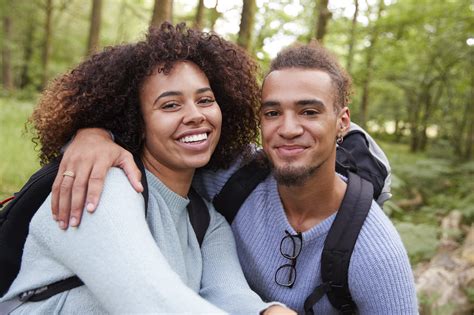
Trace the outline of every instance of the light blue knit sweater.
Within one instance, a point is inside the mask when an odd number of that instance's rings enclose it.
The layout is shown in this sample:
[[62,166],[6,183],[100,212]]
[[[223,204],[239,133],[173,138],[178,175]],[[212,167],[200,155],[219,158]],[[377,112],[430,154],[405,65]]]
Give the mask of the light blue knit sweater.
[[109,312],[116,313],[225,313],[257,314],[268,306],[248,286],[237,258],[234,240],[229,225],[211,206],[210,225],[200,248],[188,217],[186,207],[189,201],[171,191],[153,175],[147,171],[150,197],[148,215],[145,220],[142,195],[135,192],[120,169],[110,169],[98,209],[93,215],[84,215],[80,228],[61,231],[51,217],[49,196],[31,221],[29,234],[25,246],[20,273],[3,299],[6,300],[30,289],[37,288],[77,274],[86,285],[54,296],[45,301],[26,303],[16,310],[13,314],[33,314],[73,313],[88,314]]
[[[246,277],[250,285],[263,299],[279,301],[302,314],[305,299],[322,282],[320,274],[321,255],[325,239],[335,217],[335,214],[303,233],[303,247],[296,264],[297,276],[295,284],[292,289],[275,284],[275,271],[282,265],[291,262],[280,254],[280,243],[287,230],[292,233],[296,233],[289,223],[279,196],[275,179],[270,174],[265,181],[258,185],[241,207],[232,225],[240,261]],[[374,201],[360,233],[351,258],[349,270],[349,285],[352,296],[358,307],[360,314],[405,314],[417,314],[417,302],[413,276],[406,251],[398,234],[393,225],[377,204]],[[195,177],[194,186],[209,198],[215,196],[238,167],[240,163],[235,163],[229,170],[215,172],[207,170],[199,172]],[[338,314],[325,295],[313,308],[315,314]]]

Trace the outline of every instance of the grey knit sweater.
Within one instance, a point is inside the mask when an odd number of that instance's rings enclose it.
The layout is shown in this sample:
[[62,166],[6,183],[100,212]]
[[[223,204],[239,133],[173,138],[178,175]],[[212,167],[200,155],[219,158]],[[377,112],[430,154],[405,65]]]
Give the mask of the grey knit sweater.
[[16,310],[13,314],[51,314],[55,313],[100,314],[105,312],[118,313],[193,313],[217,314],[225,313],[257,314],[268,306],[249,287],[244,277],[237,257],[234,240],[229,225],[211,206],[210,213],[210,225],[200,248],[188,217],[186,208],[188,201],[170,190],[154,176],[147,172],[150,197],[148,215],[145,220],[142,195],[135,192],[120,169],[110,169],[98,209],[93,215],[85,214],[79,228],[61,231],[51,217],[49,196],[31,221],[29,234],[26,243],[20,272],[9,291],[2,300],[7,300],[21,293],[77,274],[86,285],[56,295],[45,301],[26,303]]

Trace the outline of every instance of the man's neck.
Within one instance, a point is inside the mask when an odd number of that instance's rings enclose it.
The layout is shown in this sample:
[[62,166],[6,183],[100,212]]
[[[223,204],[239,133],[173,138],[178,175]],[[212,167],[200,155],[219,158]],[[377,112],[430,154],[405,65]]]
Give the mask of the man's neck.
[[287,217],[289,222],[295,230],[301,232],[306,231],[318,224],[338,210],[344,196],[347,184],[335,173],[334,168],[322,167],[317,169],[313,176],[304,182],[303,185],[293,186],[285,186],[278,183],[278,191]]

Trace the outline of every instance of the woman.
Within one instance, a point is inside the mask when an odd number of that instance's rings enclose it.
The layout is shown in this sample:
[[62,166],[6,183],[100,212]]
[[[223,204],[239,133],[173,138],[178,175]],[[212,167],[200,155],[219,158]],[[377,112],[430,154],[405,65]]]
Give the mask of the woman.
[[[186,29],[183,25],[175,27],[164,23],[159,30],[152,29],[145,40],[136,44],[111,48],[90,58],[68,74],[55,81],[46,91],[32,117],[41,145],[41,160],[45,163],[60,155],[60,149],[79,128],[98,127],[110,130],[133,153],[140,156],[145,166],[149,190],[148,214],[145,219],[143,196],[134,192],[122,170],[113,169],[108,173],[99,209],[93,218],[84,218],[80,228],[61,231],[50,218],[50,196],[32,219],[19,274],[2,301],[13,299],[21,293],[76,275],[84,282],[84,286],[57,294],[44,301],[24,303],[12,313],[104,313],[162,312],[169,313],[258,313],[265,309],[265,314],[285,310],[280,306],[263,303],[248,287],[237,259],[234,241],[229,225],[209,204],[210,224],[200,248],[186,212],[187,196],[195,169],[202,166],[223,167],[245,148],[256,135],[255,107],[257,102],[258,88],[254,78],[256,67],[247,56],[232,44],[216,36]],[[65,171],[64,180],[90,175]],[[52,116],[57,125],[44,125],[44,118]]]

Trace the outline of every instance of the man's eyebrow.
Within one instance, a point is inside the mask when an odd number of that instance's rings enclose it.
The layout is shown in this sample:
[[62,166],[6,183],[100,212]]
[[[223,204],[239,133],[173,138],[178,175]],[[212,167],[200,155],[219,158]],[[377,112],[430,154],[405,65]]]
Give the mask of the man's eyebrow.
[[[301,106],[314,105],[320,107],[325,107],[325,103],[318,99],[303,99],[301,100],[296,101],[296,105]],[[280,106],[280,102],[273,100],[268,100],[270,101],[266,101],[261,104],[261,108],[269,107],[273,107]]]
[[272,107],[279,106],[280,104],[280,102],[271,100],[269,101],[262,102],[261,107],[262,108],[268,107]]
[[295,103],[298,105],[303,106],[310,105],[314,105],[322,107],[325,107],[325,103],[320,100],[316,99],[302,99],[304,100],[299,100]]

